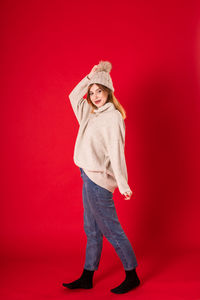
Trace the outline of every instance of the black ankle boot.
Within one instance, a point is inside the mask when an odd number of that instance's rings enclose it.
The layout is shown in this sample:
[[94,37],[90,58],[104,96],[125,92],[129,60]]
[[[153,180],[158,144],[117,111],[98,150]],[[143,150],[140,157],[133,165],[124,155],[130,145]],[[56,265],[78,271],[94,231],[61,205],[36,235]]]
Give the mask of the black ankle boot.
[[82,274],[80,278],[70,283],[63,283],[62,285],[70,289],[75,289],[79,288],[86,289],[91,289],[93,286],[93,279],[94,271],[84,269]]
[[126,276],[125,280],[118,286],[116,288],[112,289],[111,288],[111,292],[118,294],[122,294],[127,292],[139,286],[140,282],[139,278],[138,277],[135,269],[131,270],[126,271],[125,269]]

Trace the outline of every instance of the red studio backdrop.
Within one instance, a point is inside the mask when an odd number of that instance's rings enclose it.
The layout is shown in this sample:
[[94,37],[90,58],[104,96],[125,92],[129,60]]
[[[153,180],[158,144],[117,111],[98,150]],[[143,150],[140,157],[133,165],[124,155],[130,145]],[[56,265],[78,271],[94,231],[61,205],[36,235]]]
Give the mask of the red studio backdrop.
[[2,124],[1,153],[2,162],[1,181],[0,235],[1,271],[0,296],[4,299],[44,299],[48,297],[63,299],[70,297],[110,297],[109,289],[120,283],[124,275],[122,265],[112,246],[105,238],[100,265],[95,278],[95,288],[91,291],[80,291],[75,294],[61,287],[61,283],[75,279],[81,272],[84,261],[86,238],[83,227],[82,182],[79,169],[73,162],[73,152],[78,129],[78,123],[73,113],[68,96],[77,83],[101,60],[109,60],[113,67],[111,73],[116,97],[126,110],[127,116],[125,123],[126,128],[125,151],[128,174],[128,182],[133,192],[132,200],[126,201],[116,188],[114,199],[119,219],[134,249],[138,262],[138,273],[143,284],[136,290],[126,295],[138,299],[200,299],[200,250],[199,227],[200,193],[199,187],[200,153],[200,8],[199,1],[190,0],[114,1],[23,1],[1,1],[1,120]]

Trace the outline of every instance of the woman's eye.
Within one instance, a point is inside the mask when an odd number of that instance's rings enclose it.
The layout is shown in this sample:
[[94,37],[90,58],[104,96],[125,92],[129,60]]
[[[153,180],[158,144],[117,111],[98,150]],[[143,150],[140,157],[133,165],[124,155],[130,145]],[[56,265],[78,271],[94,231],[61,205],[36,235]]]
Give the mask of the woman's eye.
[[101,90],[98,91],[101,92]]

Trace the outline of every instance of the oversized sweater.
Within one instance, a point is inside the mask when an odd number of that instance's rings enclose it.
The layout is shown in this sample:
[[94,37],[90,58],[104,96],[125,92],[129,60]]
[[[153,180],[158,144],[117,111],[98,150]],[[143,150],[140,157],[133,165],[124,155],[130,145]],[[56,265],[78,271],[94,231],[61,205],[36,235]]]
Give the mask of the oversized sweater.
[[112,102],[108,102],[98,108],[94,109],[94,113],[91,113],[91,108],[84,96],[87,92],[90,81],[87,75],[78,83],[69,95],[69,98],[74,112],[80,126],[79,127],[78,133],[75,144],[73,160],[76,165],[84,170],[84,171],[91,180],[102,187],[107,189],[113,193],[117,186],[121,194],[131,191],[127,181],[128,177],[124,150],[125,142],[125,124],[121,113],[117,110]]

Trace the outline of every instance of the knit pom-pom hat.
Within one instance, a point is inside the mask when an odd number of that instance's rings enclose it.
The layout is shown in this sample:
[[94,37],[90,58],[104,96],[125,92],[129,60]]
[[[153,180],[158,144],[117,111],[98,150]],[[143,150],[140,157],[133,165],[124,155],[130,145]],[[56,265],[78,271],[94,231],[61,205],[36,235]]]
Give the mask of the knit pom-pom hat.
[[97,66],[96,72],[92,75],[90,82],[90,84],[92,84],[96,83],[101,84],[107,87],[113,91],[114,93],[114,89],[112,80],[110,74],[109,74],[112,68],[112,64],[108,61],[100,61],[98,65]]

